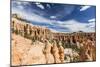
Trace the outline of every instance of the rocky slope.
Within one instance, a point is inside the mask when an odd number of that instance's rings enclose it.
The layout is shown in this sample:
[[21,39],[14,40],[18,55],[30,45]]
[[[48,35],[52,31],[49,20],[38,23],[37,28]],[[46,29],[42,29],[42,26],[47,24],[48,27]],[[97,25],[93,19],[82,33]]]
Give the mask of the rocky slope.
[[11,57],[12,55],[11,60],[12,66],[21,65],[26,65],[39,64],[43,64],[60,63],[72,62],[85,61],[95,61],[96,59],[96,53],[95,36],[95,32],[86,33],[82,32],[66,33],[57,33],[53,32],[47,28],[45,27],[37,26],[33,25],[27,21],[23,19],[22,19],[16,15],[15,14],[13,18],[12,16],[11,29]]

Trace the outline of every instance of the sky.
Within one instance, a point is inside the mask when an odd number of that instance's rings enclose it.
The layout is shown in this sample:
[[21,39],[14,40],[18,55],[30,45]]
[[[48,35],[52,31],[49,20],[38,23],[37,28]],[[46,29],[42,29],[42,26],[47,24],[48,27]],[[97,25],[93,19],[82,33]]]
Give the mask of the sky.
[[12,14],[16,13],[16,14],[20,15],[23,19],[25,19],[31,22],[33,25],[37,25],[49,28],[51,31],[56,32],[76,32],[80,31],[87,32],[95,32],[96,15],[96,7],[94,6],[86,5],[82,5],[66,4],[62,4],[52,3],[48,3],[32,2],[28,2],[16,1],[12,1]]

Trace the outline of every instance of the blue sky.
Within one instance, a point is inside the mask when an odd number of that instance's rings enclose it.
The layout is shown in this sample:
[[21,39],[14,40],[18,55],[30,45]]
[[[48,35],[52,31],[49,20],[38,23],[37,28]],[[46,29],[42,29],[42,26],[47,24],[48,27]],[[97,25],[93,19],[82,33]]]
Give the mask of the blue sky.
[[29,21],[34,25],[37,25],[46,27],[50,29],[55,32],[75,32],[79,31],[90,32],[94,32],[95,30],[96,15],[95,17],[96,10],[95,12],[96,8],[95,6],[91,6],[77,5],[61,4],[51,3],[47,3],[31,2],[24,2],[16,1],[12,1],[12,13],[16,13],[20,15],[23,18]]

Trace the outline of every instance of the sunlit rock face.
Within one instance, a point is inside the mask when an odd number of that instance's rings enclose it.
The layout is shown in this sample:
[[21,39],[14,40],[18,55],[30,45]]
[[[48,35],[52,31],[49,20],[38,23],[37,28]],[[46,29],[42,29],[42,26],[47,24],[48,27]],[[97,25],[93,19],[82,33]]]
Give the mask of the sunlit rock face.
[[[51,43],[47,42],[49,43],[46,43],[46,44],[39,41],[35,41],[33,44],[32,41],[21,36],[20,35],[12,34],[12,38],[13,36],[12,41],[12,55],[11,53],[12,57],[12,64],[13,66],[20,65],[25,65],[40,64],[48,64],[57,63],[61,63],[60,57],[64,58],[64,57],[59,55],[59,52],[61,52],[57,49],[55,49],[59,47],[54,48]],[[50,51],[54,49],[57,53],[53,52]],[[62,54],[64,55],[63,52]]]
[[24,65],[37,64],[45,64],[46,62],[45,55],[43,53],[44,44],[38,41],[37,41],[32,44],[31,45],[31,41],[28,39],[26,39],[18,35],[16,35],[12,34],[12,37],[14,37],[12,43],[12,61],[13,63],[11,64],[16,65]]

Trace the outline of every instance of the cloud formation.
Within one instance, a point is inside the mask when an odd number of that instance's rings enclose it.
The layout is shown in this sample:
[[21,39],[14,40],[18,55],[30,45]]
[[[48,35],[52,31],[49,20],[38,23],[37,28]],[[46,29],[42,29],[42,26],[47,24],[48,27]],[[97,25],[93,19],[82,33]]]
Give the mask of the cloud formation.
[[84,11],[91,7],[92,6],[81,6],[81,7],[80,11]]
[[[93,18],[89,18],[89,16],[87,20],[85,17],[86,16],[80,17],[79,18],[79,14],[81,14],[81,12],[83,12],[84,10],[84,12],[88,9],[93,7],[91,6],[85,6],[77,5],[79,6],[73,5],[73,8],[71,5],[71,8],[69,5],[55,4],[57,5],[53,4],[55,6],[51,6],[51,4],[47,3],[49,4],[44,4],[44,5],[40,3],[35,3],[31,4],[28,2],[16,2],[16,1],[12,3],[13,7],[12,5],[12,13],[16,13],[20,15],[23,18],[29,21],[34,25],[44,26],[49,28],[50,29],[55,32],[75,32],[79,31],[90,32],[95,32],[95,17]],[[64,21],[62,21],[58,18],[60,17],[62,16],[62,19],[64,19]],[[58,12],[58,9],[61,9],[63,7],[61,6],[66,7],[64,8],[60,11],[60,10]],[[77,19],[83,19],[84,20],[78,21]],[[59,13],[52,15],[53,13],[57,12]],[[74,15],[77,14],[74,19],[73,15]],[[67,7],[70,7],[70,9],[69,8],[65,9]],[[49,9],[44,9],[46,8],[51,8]],[[77,11],[80,13],[78,14],[79,13],[74,13],[77,12]],[[46,5],[47,7],[44,6]],[[27,7],[28,9],[25,8]],[[68,14],[65,13],[67,12]],[[82,15],[84,15],[83,13]],[[76,20],[76,16],[77,18]],[[36,13],[37,12],[39,13]],[[72,18],[69,18],[70,17]]]

